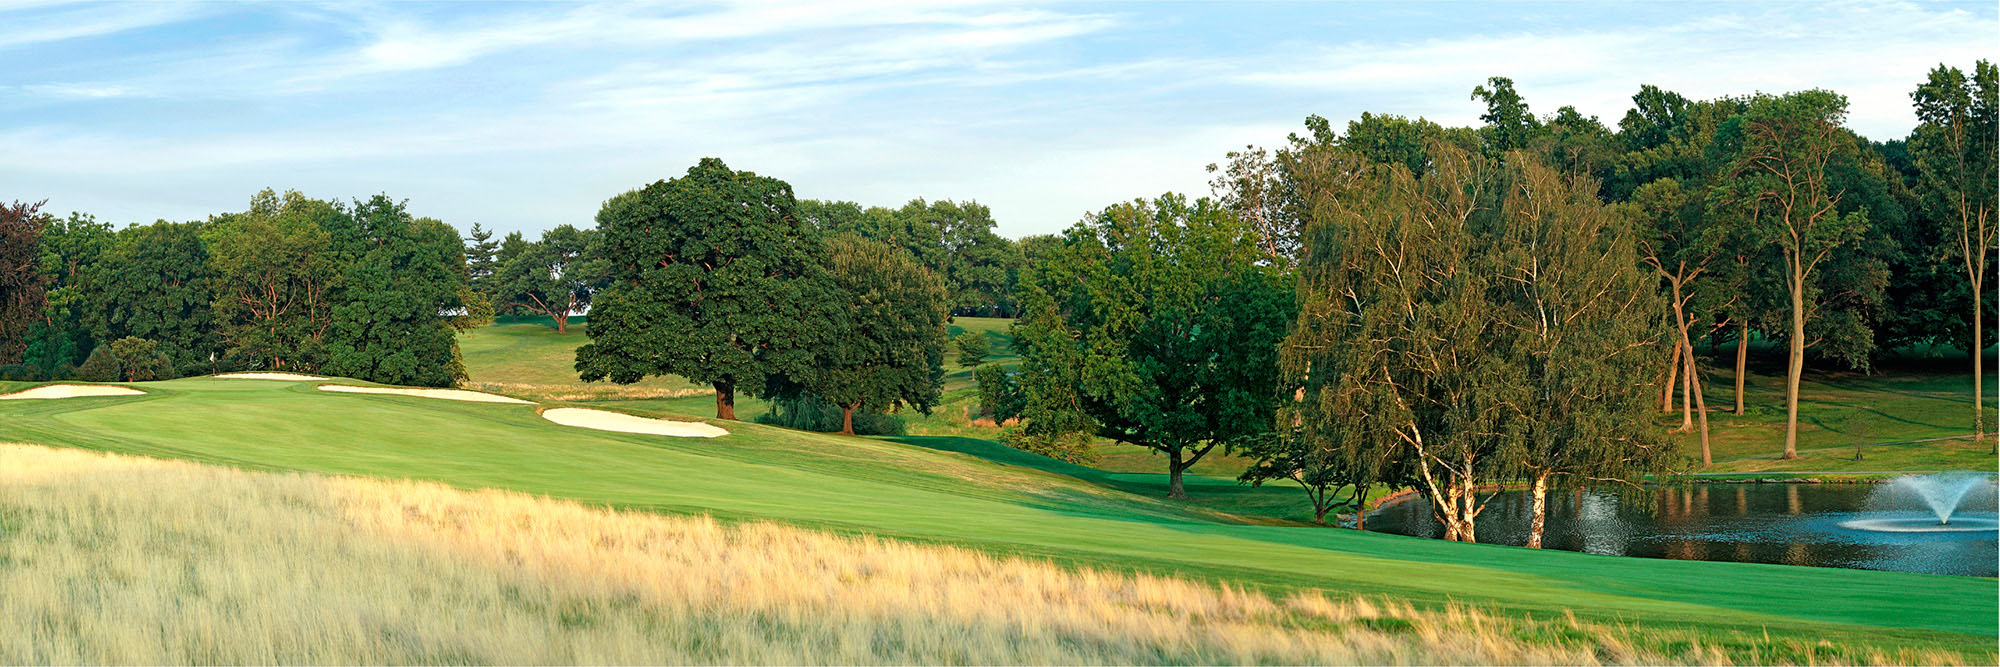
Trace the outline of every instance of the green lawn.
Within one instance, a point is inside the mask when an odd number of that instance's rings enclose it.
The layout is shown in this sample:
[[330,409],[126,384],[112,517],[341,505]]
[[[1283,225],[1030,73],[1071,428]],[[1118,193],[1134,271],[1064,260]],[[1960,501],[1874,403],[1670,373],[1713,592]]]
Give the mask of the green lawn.
[[[478,404],[393,396],[334,395],[312,390],[313,383],[191,379],[138,385],[148,396],[0,402],[0,439],[215,462],[255,468],[434,480],[458,486],[500,488],[625,508],[778,522],[969,547],[1071,563],[1200,577],[1275,589],[1310,588],[1341,594],[1381,594],[1423,603],[1471,602],[1507,613],[1559,614],[1570,610],[1585,618],[1697,628],[1722,645],[1764,636],[1855,646],[1937,645],[1990,661],[1994,649],[1996,584],[1990,579],[1766,565],[1635,559],[1437,541],[1343,530],[1281,525],[1199,503],[1181,504],[1134,492],[1126,475],[1054,462],[981,440],[935,436],[873,439],[804,433],[745,423],[727,423],[733,434],[717,439],[682,439],[576,430],[547,423],[530,406]],[[1193,492],[1212,498],[1238,487],[1202,483]],[[5,392],[28,385],[0,384]]]
[[703,395],[702,401],[712,406],[709,388],[677,378],[649,378],[633,385],[618,385],[608,382],[585,383],[578,379],[574,369],[575,349],[589,341],[585,332],[588,323],[580,318],[572,318],[565,333],[557,334],[549,317],[508,318],[495,325],[478,328],[459,337],[460,351],[471,380],[466,388],[536,399],[571,400],[589,400],[603,398],[649,398]]
[[[1706,472],[1772,472],[1992,470],[1996,464],[1991,406],[1997,378],[1988,372],[1986,440],[1948,439],[1971,434],[1974,419],[1968,358],[1895,358],[1878,364],[1873,374],[1809,370],[1801,386],[1799,460],[1781,461],[1785,421],[1783,359],[1765,354],[1746,377],[1745,415],[1734,415],[1733,357],[1709,359],[1705,376],[1714,463]],[[1698,441],[1692,432],[1673,436],[1687,454],[1698,458]],[[1854,460],[1856,443],[1862,444],[1862,459]],[[1678,411],[1664,423],[1680,425]]]

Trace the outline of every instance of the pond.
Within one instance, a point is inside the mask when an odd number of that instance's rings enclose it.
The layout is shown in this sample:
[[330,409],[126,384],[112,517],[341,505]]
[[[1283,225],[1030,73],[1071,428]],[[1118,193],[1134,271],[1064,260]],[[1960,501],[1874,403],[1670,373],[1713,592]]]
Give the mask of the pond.
[[[1993,577],[2000,568],[2000,547],[1993,529],[1996,502],[1990,486],[1964,497],[1951,521],[1971,529],[1964,532],[1895,532],[1854,527],[1898,523],[1935,525],[1938,519],[1922,503],[1901,497],[1892,484],[1703,484],[1657,487],[1624,495],[1606,490],[1551,492],[1544,538],[1545,547],[1599,554],[1678,559],[1767,563]],[[1494,498],[1478,519],[1477,536],[1482,543],[1524,545],[1531,521],[1531,496],[1525,491],[1506,491]],[[1426,499],[1414,496],[1386,504],[1367,516],[1366,529],[1432,538],[1443,535]]]

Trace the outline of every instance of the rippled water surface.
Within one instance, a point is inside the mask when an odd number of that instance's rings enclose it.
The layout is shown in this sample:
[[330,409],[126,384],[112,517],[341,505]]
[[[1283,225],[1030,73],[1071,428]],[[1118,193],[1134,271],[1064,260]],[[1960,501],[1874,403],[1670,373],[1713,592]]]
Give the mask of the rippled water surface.
[[[1935,523],[1937,518],[1928,510],[1869,484],[1711,484],[1682,487],[1667,487],[1625,495],[1603,491],[1552,493],[1544,541],[1546,547],[1601,554],[1662,558],[1770,563],[1993,577],[2000,568],[2000,545],[1993,531],[1933,533],[1862,530],[1847,526],[1884,521]],[[1477,522],[1480,542],[1519,545],[1525,543],[1531,518],[1529,494],[1510,491],[1496,496]],[[1369,530],[1438,538],[1443,533],[1422,497],[1384,505],[1366,519]],[[1990,493],[1966,499],[1954,519],[1966,524],[1995,522],[1995,501]]]

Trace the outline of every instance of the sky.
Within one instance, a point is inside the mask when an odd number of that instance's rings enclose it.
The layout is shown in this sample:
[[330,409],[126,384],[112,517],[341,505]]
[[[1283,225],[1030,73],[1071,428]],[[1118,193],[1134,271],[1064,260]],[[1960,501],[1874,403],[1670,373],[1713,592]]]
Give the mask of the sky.
[[502,232],[588,224],[605,198],[682,173],[704,155],[791,183],[798,196],[894,207],[912,198],[974,200],[990,206],[1002,236],[1055,232],[1110,203],[1169,192],[1208,194],[1206,165],[1245,145],[1277,146],[1312,113],[1342,124],[1365,111],[1425,117],[1449,125],[1476,125],[1482,108],[1468,93],[1491,76],[1509,76],[1538,115],[1569,104],[1614,126],[1642,83],[1698,98],[1827,87],[1850,98],[1849,126],[1875,140],[1903,138],[1915,123],[1908,95],[1933,67],[2000,59],[2000,18],[1994,2],[1851,3],[1124,3],[1090,4],[831,2],[681,3],[79,3],[0,0],[0,200],[47,200],[46,212],[86,211],[113,223],[190,220],[244,208],[263,187],[337,200],[386,193],[463,230],[475,222]]

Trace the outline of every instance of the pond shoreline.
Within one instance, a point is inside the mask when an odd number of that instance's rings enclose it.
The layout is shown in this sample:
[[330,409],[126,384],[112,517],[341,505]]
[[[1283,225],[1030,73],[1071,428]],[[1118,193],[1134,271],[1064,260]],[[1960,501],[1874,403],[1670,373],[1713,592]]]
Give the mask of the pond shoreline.
[[[1983,471],[1871,471],[1852,473],[1803,473],[1810,476],[1777,477],[1763,476],[1759,473],[1690,473],[1669,475],[1662,478],[1648,477],[1641,482],[1647,486],[1778,484],[1861,484],[1874,485],[1888,483],[1902,476],[1968,472],[2000,478],[2000,474]],[[1394,491],[1368,502],[1365,512],[1375,512],[1389,505],[1406,501],[1424,494],[1421,489],[1412,487]],[[1506,483],[1486,484],[1475,487],[1476,493],[1527,489],[1527,482],[1511,481]]]

